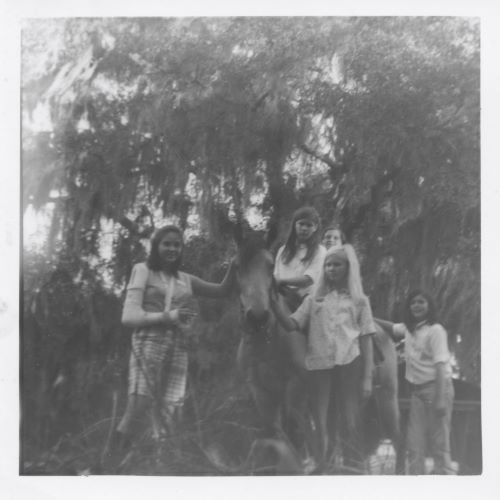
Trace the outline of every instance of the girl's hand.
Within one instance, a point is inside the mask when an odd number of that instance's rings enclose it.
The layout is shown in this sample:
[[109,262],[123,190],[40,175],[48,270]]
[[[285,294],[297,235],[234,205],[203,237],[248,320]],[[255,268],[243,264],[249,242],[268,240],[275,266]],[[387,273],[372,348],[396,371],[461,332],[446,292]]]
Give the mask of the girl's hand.
[[189,324],[192,319],[197,315],[192,309],[183,306],[169,311],[164,311],[164,319],[165,323],[169,325],[182,326]]
[[175,309],[168,311],[164,311],[163,315],[163,319],[165,323],[169,324],[173,324],[175,325],[179,323],[179,309]]
[[192,308],[183,306],[178,309],[179,313],[179,320],[180,324],[185,325],[190,323],[193,318],[197,315],[195,311],[194,312]]
[[186,294],[180,297],[176,297],[175,301],[174,310],[178,310],[178,325],[183,326],[188,326],[191,322],[193,318],[197,315],[197,301],[192,295]]
[[362,396],[363,400],[366,400],[371,397],[373,390],[372,377],[363,377],[362,388]]

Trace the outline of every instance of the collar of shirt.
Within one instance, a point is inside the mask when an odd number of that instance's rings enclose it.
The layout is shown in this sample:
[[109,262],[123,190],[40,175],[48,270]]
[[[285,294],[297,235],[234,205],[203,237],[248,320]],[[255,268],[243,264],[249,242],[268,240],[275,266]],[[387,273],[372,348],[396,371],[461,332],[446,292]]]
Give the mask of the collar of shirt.
[[160,272],[160,276],[162,281],[163,281],[166,285],[169,281],[174,280],[174,282],[182,284],[183,282],[180,278],[180,276],[171,275],[167,275],[165,272],[161,271]]
[[423,320],[415,325],[413,329],[413,332],[415,332],[420,329],[424,326],[428,324],[427,320]]
[[350,297],[350,292],[346,289],[343,288],[338,290],[336,289],[330,290],[327,294],[321,297],[316,297],[316,302],[322,302],[329,297],[330,299],[337,300],[342,298],[343,297]]

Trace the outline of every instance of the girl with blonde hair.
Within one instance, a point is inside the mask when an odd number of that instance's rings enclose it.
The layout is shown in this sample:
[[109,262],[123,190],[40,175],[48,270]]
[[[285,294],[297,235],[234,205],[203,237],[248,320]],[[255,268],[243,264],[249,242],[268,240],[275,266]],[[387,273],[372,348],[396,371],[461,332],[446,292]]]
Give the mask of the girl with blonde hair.
[[346,244],[340,247],[333,247],[326,253],[322,273],[316,287],[293,314],[287,315],[277,303],[273,302],[275,313],[282,326],[297,338],[303,336],[303,367],[310,387],[311,407],[315,423],[320,460],[324,460],[329,441],[327,418],[333,389],[336,413],[340,416],[341,436],[345,436],[343,443],[344,464],[362,469],[363,455],[363,442],[361,434],[361,403],[372,394],[373,352],[372,336],[376,330],[369,301],[363,290],[358,259],[352,245]]

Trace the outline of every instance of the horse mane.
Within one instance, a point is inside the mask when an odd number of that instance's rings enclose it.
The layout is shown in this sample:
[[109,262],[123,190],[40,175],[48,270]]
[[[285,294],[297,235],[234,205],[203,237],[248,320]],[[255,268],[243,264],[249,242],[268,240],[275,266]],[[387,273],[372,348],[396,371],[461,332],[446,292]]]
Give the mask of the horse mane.
[[243,267],[247,266],[253,258],[259,251],[263,250],[267,250],[267,247],[264,235],[260,232],[252,232],[246,236],[243,242],[239,246],[238,250],[239,264]]

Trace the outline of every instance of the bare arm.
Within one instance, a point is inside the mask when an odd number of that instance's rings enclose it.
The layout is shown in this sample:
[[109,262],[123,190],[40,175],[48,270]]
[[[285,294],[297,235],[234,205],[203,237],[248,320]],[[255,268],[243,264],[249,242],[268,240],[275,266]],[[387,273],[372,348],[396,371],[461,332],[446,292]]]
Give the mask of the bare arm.
[[223,280],[220,284],[212,283],[205,281],[200,278],[195,276],[191,276],[191,282],[193,293],[194,295],[212,298],[221,298],[229,296],[234,283],[236,269],[233,261],[230,266]]
[[373,361],[373,340],[371,334],[360,335],[359,341],[360,345],[360,349],[363,365],[363,376],[362,389],[363,397],[367,398],[371,395],[372,391],[372,382],[374,366]]
[[393,341],[398,342],[404,338],[404,334],[396,331],[395,333],[394,328],[394,323],[389,321],[380,319],[378,318],[374,318],[374,321],[391,337]]
[[144,293],[144,289],[140,288],[128,289],[122,314],[122,325],[133,328],[150,326],[159,324],[168,325],[173,325],[177,323],[178,315],[175,311],[151,312],[145,311],[142,306]]
[[436,389],[434,403],[434,407],[435,411],[438,416],[444,416],[446,412],[446,406],[444,390],[445,384],[445,362],[440,362],[435,364],[436,370]]
[[280,324],[285,330],[289,332],[299,330],[299,326],[287,313],[283,308],[273,293],[271,296],[271,307],[277,319]]

